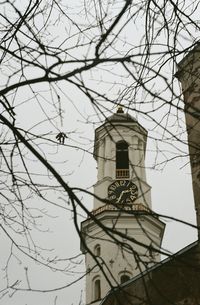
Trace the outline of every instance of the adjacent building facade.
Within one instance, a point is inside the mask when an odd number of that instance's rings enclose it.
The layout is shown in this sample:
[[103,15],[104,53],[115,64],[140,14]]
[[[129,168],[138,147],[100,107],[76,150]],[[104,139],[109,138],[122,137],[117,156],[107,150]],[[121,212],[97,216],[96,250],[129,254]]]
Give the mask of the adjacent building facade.
[[[193,50],[188,53],[178,65],[178,70],[176,76],[181,83],[185,109],[186,124],[188,136],[188,141],[191,167],[193,188],[194,197],[196,213],[197,217],[197,223],[200,227],[200,43],[197,43]],[[200,230],[197,231],[199,232],[198,236],[200,239]]]

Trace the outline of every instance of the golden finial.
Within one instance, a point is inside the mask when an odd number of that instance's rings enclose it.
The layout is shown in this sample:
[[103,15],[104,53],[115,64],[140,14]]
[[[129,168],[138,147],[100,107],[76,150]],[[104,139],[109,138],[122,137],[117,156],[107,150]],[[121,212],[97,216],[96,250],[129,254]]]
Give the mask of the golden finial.
[[117,111],[117,113],[124,113],[123,107],[120,105],[119,104]]

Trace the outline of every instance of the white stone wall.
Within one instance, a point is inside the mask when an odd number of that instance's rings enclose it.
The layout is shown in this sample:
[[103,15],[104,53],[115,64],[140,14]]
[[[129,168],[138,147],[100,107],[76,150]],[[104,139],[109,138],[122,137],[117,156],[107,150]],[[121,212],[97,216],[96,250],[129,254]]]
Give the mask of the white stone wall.
[[[142,244],[149,246],[151,243],[154,248],[159,249],[162,237],[163,227],[160,222],[152,218],[151,216],[141,217],[137,219],[133,216],[125,214],[119,214],[116,210],[107,217],[106,213],[103,215],[96,218],[105,226],[111,228],[128,236],[127,238],[123,238],[114,233],[113,238],[96,224],[92,222],[86,226],[86,235],[85,240],[89,249],[94,253],[94,249],[97,244],[99,244],[101,248],[101,256],[96,258],[110,280],[113,286],[117,286],[120,282],[120,275],[125,271],[132,278],[160,259],[159,254],[152,252],[152,258],[150,255],[148,249],[137,243],[137,241]],[[98,275],[101,281],[101,293],[102,299],[111,288],[110,285],[103,274],[99,266],[98,266],[87,275],[86,282],[86,305],[94,301],[94,288],[93,281]],[[86,253],[86,267],[92,269],[96,263],[90,253]],[[123,241],[125,245],[129,244],[132,250],[128,249],[124,246],[120,245],[116,240]],[[136,242],[129,241],[129,238],[133,238]]]

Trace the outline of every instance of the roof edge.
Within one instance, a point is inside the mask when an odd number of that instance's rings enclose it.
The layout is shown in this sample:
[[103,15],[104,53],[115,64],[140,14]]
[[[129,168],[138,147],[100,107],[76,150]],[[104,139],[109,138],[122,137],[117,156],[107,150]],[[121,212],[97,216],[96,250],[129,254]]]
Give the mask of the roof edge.
[[130,285],[139,279],[151,272],[155,270],[164,265],[178,256],[188,251],[193,248],[199,244],[199,240],[197,240],[193,242],[172,255],[172,257],[168,257],[160,262],[158,263],[146,270],[136,276],[132,278],[126,282],[115,287],[107,293],[107,294],[102,300],[99,305],[103,305],[107,298],[116,292],[119,288],[123,288]]

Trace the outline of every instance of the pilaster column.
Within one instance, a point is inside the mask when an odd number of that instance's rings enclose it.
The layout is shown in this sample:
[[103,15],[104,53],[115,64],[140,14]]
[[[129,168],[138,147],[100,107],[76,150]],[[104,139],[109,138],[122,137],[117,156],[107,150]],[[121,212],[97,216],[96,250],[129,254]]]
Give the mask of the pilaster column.
[[139,146],[138,144],[139,152],[140,164],[139,162],[140,170],[140,176],[143,181],[146,181],[146,174],[144,160],[144,150],[143,141],[141,140],[139,140]]
[[109,176],[107,177],[112,177],[111,168],[111,141],[110,137],[106,137],[105,142],[105,165],[104,169],[105,168],[104,175],[105,177]]
[[104,175],[105,161],[105,141],[103,138],[100,142],[99,147],[98,153],[99,151],[98,160],[98,178],[97,176],[98,181],[102,179],[103,179]]
[[138,142],[138,137],[134,136],[132,138],[132,144],[130,148],[129,149],[130,170],[130,177],[132,178],[137,177],[135,178],[140,177],[140,174],[138,166],[139,160]]

